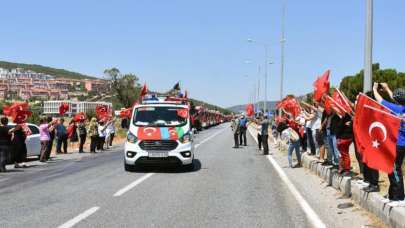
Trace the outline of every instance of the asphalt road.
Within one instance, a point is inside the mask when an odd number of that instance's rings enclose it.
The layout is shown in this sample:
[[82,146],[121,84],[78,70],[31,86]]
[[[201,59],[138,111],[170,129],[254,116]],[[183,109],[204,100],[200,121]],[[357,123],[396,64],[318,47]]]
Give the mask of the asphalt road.
[[[311,197],[298,198],[265,156],[259,154],[250,135],[248,141],[250,145],[241,149],[232,149],[232,135],[228,123],[202,132],[196,136],[196,164],[194,170],[190,171],[176,167],[149,168],[131,172],[124,172],[122,146],[111,151],[91,156],[54,162],[49,164],[0,175],[0,227],[176,227],[314,227],[312,215],[303,205],[303,201],[313,208],[315,216],[327,227],[357,227],[368,222],[368,218],[363,213],[357,212],[346,213],[344,219],[354,219],[348,223],[343,220],[338,222],[339,217],[332,208],[328,214],[324,209],[336,204],[330,197],[315,195],[324,188],[309,177],[308,182],[314,185],[307,188],[298,180],[292,181],[298,192],[304,196],[310,193]],[[297,177],[293,174],[286,174],[287,179]]]

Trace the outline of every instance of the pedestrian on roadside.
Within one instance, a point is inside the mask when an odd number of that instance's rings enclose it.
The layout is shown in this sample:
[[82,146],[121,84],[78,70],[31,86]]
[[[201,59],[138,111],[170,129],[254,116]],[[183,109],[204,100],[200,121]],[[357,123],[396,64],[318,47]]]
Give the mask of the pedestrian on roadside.
[[27,133],[24,129],[24,128],[23,124],[17,124],[14,128],[12,132],[12,140],[10,149],[12,154],[14,155],[15,164],[15,168],[26,168],[27,166],[25,163],[27,155],[27,151],[26,142]]
[[239,145],[242,145],[247,146],[247,136],[246,138],[247,127],[248,121],[244,114],[243,116],[242,114],[240,121],[239,122],[240,126],[239,141]]
[[67,130],[67,133],[69,141],[71,145],[72,146],[76,146],[76,144],[79,140],[77,132],[77,126],[75,120],[72,119],[69,123]]
[[11,143],[11,138],[12,130],[7,126],[8,124],[8,118],[6,117],[2,117],[0,120],[0,172],[5,172],[7,171],[6,168],[7,159],[9,154],[9,150]]
[[86,141],[87,136],[87,132],[85,120],[83,119],[81,119],[78,124],[79,139],[79,153],[84,153],[84,152],[83,148]]
[[257,135],[258,147],[259,151],[262,150],[262,139],[261,130],[261,126],[260,124],[262,119],[261,117],[257,117],[255,123],[256,121],[257,131]]
[[100,151],[104,151],[104,147],[106,136],[106,121],[104,120],[100,120],[98,126],[97,125],[98,135],[98,144],[97,149]]
[[238,118],[234,116],[232,120],[232,122],[231,126],[234,138],[234,147],[232,148],[239,148],[239,136],[238,138],[240,131],[240,127],[239,118]]
[[51,117],[50,116],[46,118],[48,123],[49,124],[53,126],[53,128],[49,130],[49,136],[50,136],[46,152],[46,160],[49,160],[52,150],[55,137],[56,133],[54,132],[56,132],[55,128],[57,123],[57,120],[55,120]]
[[67,154],[67,138],[68,140],[67,130],[65,126],[64,125],[64,119],[62,118],[60,119],[59,119],[58,123],[55,128],[56,129],[57,145],[57,153],[60,154],[62,153],[62,144],[63,146],[63,150],[64,154]]
[[40,155],[40,162],[46,162],[47,152],[47,151],[49,147],[50,138],[50,134],[49,132],[53,130],[54,126],[48,122],[46,117],[40,119],[40,124],[39,129],[41,146]]
[[345,176],[350,176],[351,164],[349,150],[349,148],[353,141],[354,136],[353,134],[353,130],[352,117],[348,114],[346,113],[340,120],[339,124],[338,124],[336,129],[337,147],[340,153],[341,157],[339,167],[339,173],[344,175]]
[[[397,143],[396,153],[396,157],[394,165],[394,169],[392,173],[388,175],[390,183],[388,194],[388,200],[393,201],[389,204],[392,206],[405,206],[405,202],[404,185],[403,179],[402,166],[405,155],[405,88],[399,88],[392,92],[386,83],[374,83],[373,90],[376,100],[386,107],[393,111],[391,112],[401,118],[401,120]],[[379,89],[386,92],[390,98],[394,102],[390,102],[384,99],[379,93]]]
[[[288,149],[288,157],[289,167],[292,168],[297,168],[302,167],[301,162],[300,140],[300,138],[299,133],[297,129],[297,123],[296,125],[292,119],[289,124],[288,128],[283,131],[282,134],[288,141],[289,146]],[[293,165],[292,158],[292,154],[295,149],[296,156],[298,163],[295,165]]]
[[[330,152],[328,139],[327,136],[327,125],[329,116],[325,109],[322,114],[321,121],[321,137],[323,142],[323,146],[320,147],[320,162],[322,162],[322,165],[326,166],[327,165],[332,165],[332,157]],[[326,159],[325,157],[326,154]]]
[[94,117],[93,117],[90,122],[89,126],[88,133],[90,137],[90,153],[96,153],[96,148],[98,145],[98,140],[99,142],[98,136],[98,132],[97,119]]
[[121,128],[124,129],[129,129],[129,127],[130,119],[127,117],[123,118],[122,117],[121,124]]
[[260,124],[261,126],[261,132],[263,148],[263,153],[264,155],[268,155],[269,153],[268,136],[270,135],[268,133],[270,122],[267,115],[264,115],[264,119],[262,120]]
[[328,155],[331,159],[332,164],[334,168],[338,168],[339,166],[340,155],[339,152],[337,148],[336,131],[338,124],[339,126],[340,119],[333,109],[331,109],[328,117],[326,129],[328,145],[329,145],[328,150]]
[[309,105],[306,106],[309,108],[310,112],[305,114],[306,124],[306,132],[309,148],[310,146],[310,154],[315,156],[319,156],[319,150],[317,150],[318,142],[317,144],[316,135],[316,130],[319,130],[320,126],[320,119],[319,114],[320,114],[316,103],[315,102],[313,106]]
[[106,142],[107,148],[110,147],[112,147],[112,143],[115,136],[115,119],[114,119],[110,121],[106,128]]

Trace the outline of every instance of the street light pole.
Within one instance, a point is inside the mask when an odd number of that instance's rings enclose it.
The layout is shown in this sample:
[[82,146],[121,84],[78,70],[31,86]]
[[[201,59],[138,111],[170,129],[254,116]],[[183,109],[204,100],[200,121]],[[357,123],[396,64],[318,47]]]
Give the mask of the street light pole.
[[259,64],[258,66],[258,84],[257,93],[258,99],[258,103],[257,105],[260,110],[260,80],[261,68]]
[[265,52],[265,70],[264,68],[265,72],[265,99],[264,112],[265,114],[268,110],[268,102],[267,89],[268,73],[268,66],[266,65],[270,64],[268,62],[268,45],[266,44],[264,44]]
[[373,37],[373,0],[366,0],[366,22],[365,43],[365,53],[364,72],[363,89],[364,94],[372,89],[372,59]]
[[285,19],[286,5],[284,0],[283,3],[282,9],[281,28],[281,38],[280,42],[281,46],[281,60],[280,79],[280,100],[284,99],[283,98],[283,90],[284,72],[284,52],[286,39],[285,38]]

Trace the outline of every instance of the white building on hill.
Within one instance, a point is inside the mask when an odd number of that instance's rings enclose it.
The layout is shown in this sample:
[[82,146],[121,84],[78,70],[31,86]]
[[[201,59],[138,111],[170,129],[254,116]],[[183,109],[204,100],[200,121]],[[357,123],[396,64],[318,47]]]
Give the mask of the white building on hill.
[[90,111],[95,111],[97,105],[105,105],[112,108],[112,103],[106,102],[98,102],[78,101],[68,101],[60,100],[56,101],[45,101],[43,104],[43,114],[48,115],[58,115],[59,113],[59,108],[63,102],[69,104],[69,109],[67,113],[68,115],[77,113],[82,112],[86,113]]

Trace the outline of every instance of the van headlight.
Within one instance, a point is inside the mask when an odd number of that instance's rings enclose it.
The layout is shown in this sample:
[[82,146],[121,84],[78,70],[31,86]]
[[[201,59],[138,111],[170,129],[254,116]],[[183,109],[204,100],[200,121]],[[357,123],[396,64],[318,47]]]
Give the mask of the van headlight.
[[127,135],[127,141],[130,143],[136,143],[138,139],[136,136],[129,131]]
[[184,134],[180,139],[180,142],[184,144],[190,142],[191,140],[191,134],[189,133]]

